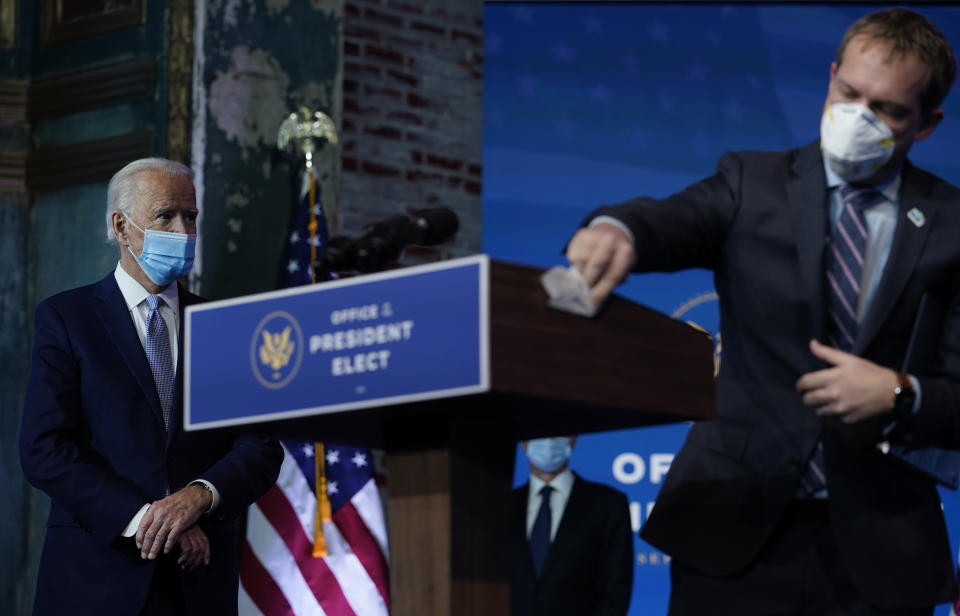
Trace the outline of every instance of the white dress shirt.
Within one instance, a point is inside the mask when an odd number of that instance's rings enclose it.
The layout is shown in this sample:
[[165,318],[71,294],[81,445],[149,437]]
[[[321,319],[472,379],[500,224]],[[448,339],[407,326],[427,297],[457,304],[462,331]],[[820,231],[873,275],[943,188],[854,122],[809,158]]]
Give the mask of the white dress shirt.
[[545,485],[549,485],[554,489],[550,494],[551,519],[550,542],[554,540],[567,503],[569,499],[574,481],[574,476],[569,467],[553,478],[548,484],[531,474],[529,480],[529,489],[527,509],[526,535],[529,539],[535,521],[541,506],[542,499],[540,492]]
[[[151,294],[118,263],[114,275],[125,302],[141,343],[145,348],[146,322],[149,310],[145,299]],[[171,355],[174,367],[177,366],[179,349],[178,338],[180,322],[179,299],[177,284],[173,282],[161,291],[160,313],[165,322],[170,340]],[[150,507],[149,503],[143,505],[123,531],[121,536],[130,537],[135,534],[143,516]],[[212,503],[207,512],[213,511],[219,503],[219,494],[214,484],[202,479],[198,479],[190,483],[200,483],[209,488],[212,496]]]

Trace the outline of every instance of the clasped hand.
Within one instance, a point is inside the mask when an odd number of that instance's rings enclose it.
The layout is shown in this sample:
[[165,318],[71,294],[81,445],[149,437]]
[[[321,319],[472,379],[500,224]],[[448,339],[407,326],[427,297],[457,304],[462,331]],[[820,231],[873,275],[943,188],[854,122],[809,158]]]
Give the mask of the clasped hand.
[[[192,529],[200,517],[210,506],[212,497],[208,491],[201,486],[192,484],[160,500],[153,502],[141,520],[135,538],[137,547],[141,550],[141,558],[154,560],[162,547],[164,553],[169,553],[180,541],[181,551],[186,546],[190,555],[189,562],[195,561],[200,539]],[[191,533],[183,541],[179,540],[189,529]],[[205,559],[209,558],[209,545],[202,551],[206,553]],[[197,530],[203,537],[202,542],[206,542],[206,537],[198,528]]]
[[810,341],[810,350],[818,358],[830,365],[826,368],[804,374],[796,383],[797,390],[802,393],[804,404],[815,408],[818,415],[835,417],[848,424],[855,423],[890,410],[893,402],[893,393],[899,382],[894,371],[857,356],[822,344],[815,340]]

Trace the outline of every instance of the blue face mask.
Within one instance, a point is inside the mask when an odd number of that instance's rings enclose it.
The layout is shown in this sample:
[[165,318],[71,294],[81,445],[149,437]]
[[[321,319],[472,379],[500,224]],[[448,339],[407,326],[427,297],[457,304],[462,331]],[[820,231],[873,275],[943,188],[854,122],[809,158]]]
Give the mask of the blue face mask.
[[166,286],[189,273],[192,268],[195,256],[196,234],[185,234],[152,230],[144,230],[137,226],[124,212],[124,215],[130,223],[144,234],[144,238],[141,255],[137,257],[128,245],[127,248],[134,257],[145,274],[156,284],[160,286]]
[[567,464],[572,452],[570,437],[554,437],[529,440],[527,444],[526,453],[531,464],[542,471],[549,473],[555,472]]

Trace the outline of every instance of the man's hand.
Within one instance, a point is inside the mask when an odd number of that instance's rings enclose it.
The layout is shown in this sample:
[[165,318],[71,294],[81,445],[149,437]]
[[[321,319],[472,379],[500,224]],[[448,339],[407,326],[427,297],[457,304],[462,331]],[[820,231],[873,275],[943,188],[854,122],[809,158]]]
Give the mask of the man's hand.
[[178,564],[183,570],[191,571],[201,564],[205,565],[209,564],[210,554],[209,541],[205,533],[197,526],[193,526],[181,534],[177,543],[180,548],[180,556],[178,559]]
[[153,503],[141,520],[136,536],[136,545],[141,551],[142,559],[155,559],[162,546],[164,553],[169,553],[184,531],[194,525],[202,513],[208,510],[212,501],[212,496],[202,485],[192,484],[160,500]]
[[571,264],[577,268],[591,288],[591,298],[595,306],[599,306],[627,275],[635,260],[635,251],[629,235],[617,226],[605,223],[600,223],[592,227],[579,229],[568,245],[566,255]]
[[896,373],[892,370],[878,365],[855,355],[847,353],[811,340],[810,349],[815,356],[831,365],[831,367],[805,374],[797,382],[796,387],[803,395],[803,403],[815,408],[819,416],[834,416],[849,424],[854,423],[891,410],[895,388],[899,383]]

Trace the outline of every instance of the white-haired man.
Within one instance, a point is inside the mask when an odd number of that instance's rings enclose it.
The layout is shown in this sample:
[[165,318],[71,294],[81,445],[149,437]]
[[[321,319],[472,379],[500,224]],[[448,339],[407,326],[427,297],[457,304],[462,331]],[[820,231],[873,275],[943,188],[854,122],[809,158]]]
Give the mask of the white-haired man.
[[172,161],[154,158],[133,161],[110,180],[106,218],[108,238],[120,246],[118,268],[99,282],[55,295],[38,304],[35,319],[35,342],[20,437],[21,464],[28,480],[51,497],[52,502],[35,595],[34,614],[231,614],[237,611],[237,563],[233,519],[274,484],[282,458],[282,449],[272,440],[221,433],[184,433],[181,424],[181,325],[184,306],[201,301],[175,283],[192,268],[198,210],[188,167]]

